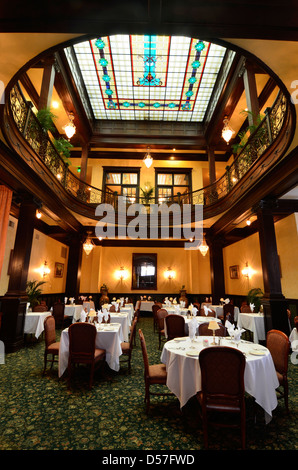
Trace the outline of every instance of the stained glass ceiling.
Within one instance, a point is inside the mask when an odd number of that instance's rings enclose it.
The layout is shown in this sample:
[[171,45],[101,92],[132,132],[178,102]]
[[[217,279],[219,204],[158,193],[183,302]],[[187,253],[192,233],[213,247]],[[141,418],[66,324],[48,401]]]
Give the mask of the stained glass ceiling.
[[[137,35],[114,35],[97,38],[79,43],[73,46],[77,64],[86,89],[95,119],[130,120],[183,121],[192,122],[202,122],[219,73],[221,68],[226,51],[224,47],[194,38],[171,36]],[[71,68],[75,64],[70,62]]]

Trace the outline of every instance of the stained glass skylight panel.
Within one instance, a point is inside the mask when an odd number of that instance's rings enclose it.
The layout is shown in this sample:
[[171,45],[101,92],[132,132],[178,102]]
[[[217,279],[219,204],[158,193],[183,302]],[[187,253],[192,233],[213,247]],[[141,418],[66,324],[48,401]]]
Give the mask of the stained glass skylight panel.
[[74,51],[92,108],[96,119],[148,120],[185,121],[199,122],[203,121],[226,51],[224,47],[198,39],[182,37],[146,35],[115,35],[95,38],[75,45]]

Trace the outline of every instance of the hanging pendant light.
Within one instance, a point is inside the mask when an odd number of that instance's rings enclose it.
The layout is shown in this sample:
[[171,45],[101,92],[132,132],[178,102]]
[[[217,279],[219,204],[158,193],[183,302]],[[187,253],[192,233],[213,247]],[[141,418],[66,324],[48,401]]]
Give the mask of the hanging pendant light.
[[207,252],[208,252],[209,248],[204,239],[205,238],[203,238],[202,242],[199,247],[199,249],[202,255],[205,256],[206,256]]
[[91,232],[87,232],[88,235],[86,240],[83,245],[83,248],[87,256],[91,253],[94,247],[94,244],[90,236]]
[[148,146],[147,151],[147,153],[144,158],[143,160],[147,168],[150,168],[152,164],[153,160],[153,159],[150,153],[150,149]]
[[75,134],[76,130],[76,128],[74,124],[73,123],[74,117],[73,113],[70,113],[69,116],[69,123],[64,126],[63,129],[65,131],[66,135],[68,138],[69,140]]
[[233,134],[235,133],[233,129],[229,126],[229,122],[227,117],[226,115],[223,121],[224,125],[224,126],[222,130],[222,136],[224,140],[228,143],[229,143],[230,139],[231,139]]

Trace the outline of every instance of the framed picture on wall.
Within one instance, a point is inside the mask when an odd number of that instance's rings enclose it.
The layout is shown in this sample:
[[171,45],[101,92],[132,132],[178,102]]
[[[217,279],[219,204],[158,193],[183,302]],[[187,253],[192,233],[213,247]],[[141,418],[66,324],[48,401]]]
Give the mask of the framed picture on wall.
[[235,266],[231,266],[229,267],[230,273],[230,278],[233,279],[239,279],[239,265],[233,265]]
[[56,262],[55,264],[54,277],[58,278],[62,278],[63,277],[64,269],[64,264],[62,263]]

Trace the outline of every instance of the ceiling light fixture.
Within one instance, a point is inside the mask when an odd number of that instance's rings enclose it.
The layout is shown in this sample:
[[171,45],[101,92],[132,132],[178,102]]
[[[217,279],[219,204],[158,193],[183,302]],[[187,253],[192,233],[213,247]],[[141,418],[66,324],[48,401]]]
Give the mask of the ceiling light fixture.
[[87,256],[90,254],[94,247],[94,244],[90,236],[91,234],[91,232],[87,232],[87,238],[83,245],[83,248]]
[[70,113],[69,116],[69,123],[64,126],[63,129],[65,131],[66,135],[68,138],[69,140],[75,134],[76,130],[76,128],[73,122],[74,118],[74,117],[73,113]]
[[42,215],[40,211],[38,209],[36,212],[36,216],[39,220],[42,216]]
[[153,160],[153,159],[150,153],[150,149],[148,146],[147,151],[147,153],[144,158],[143,160],[145,165],[146,165],[147,168],[150,168],[152,164]]
[[227,116],[226,115],[223,121],[224,125],[224,126],[222,130],[222,137],[227,143],[228,144],[230,140],[231,139],[233,134],[235,133],[233,129],[229,126],[229,121]]
[[203,238],[202,242],[199,247],[200,253],[201,251],[202,256],[206,256],[207,252],[208,252],[209,248],[204,239],[205,238]]

